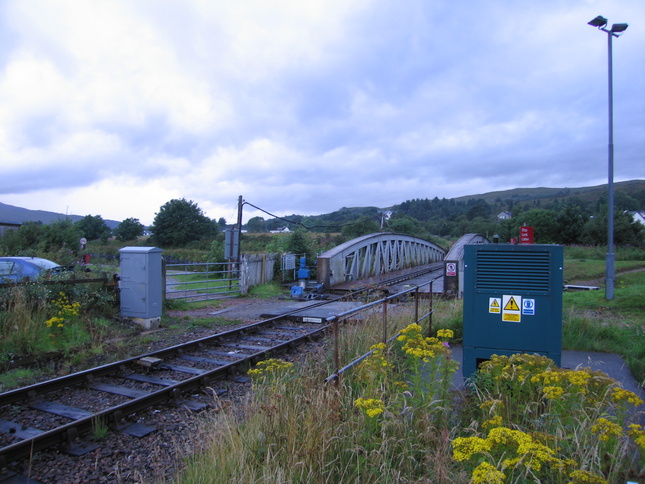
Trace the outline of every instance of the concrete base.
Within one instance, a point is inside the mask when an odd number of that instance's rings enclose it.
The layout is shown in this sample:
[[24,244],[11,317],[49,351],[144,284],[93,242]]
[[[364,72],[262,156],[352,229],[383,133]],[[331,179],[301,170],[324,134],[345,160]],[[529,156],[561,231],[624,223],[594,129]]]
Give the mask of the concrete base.
[[155,318],[131,318],[133,322],[137,324],[146,330],[151,330],[160,328],[160,323],[161,317],[157,317]]

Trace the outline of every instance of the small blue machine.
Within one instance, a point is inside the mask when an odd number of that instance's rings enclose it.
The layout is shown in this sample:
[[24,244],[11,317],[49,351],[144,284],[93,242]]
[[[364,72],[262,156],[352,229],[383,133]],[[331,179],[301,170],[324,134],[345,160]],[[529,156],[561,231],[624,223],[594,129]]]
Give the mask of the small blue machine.
[[300,267],[297,272],[297,277],[299,281],[300,281],[304,280],[306,285],[306,281],[310,278],[310,272],[308,268],[307,270],[306,263],[306,258],[301,256],[300,261]]
[[301,256],[299,269],[295,272],[298,280],[298,285],[292,286],[291,289],[291,297],[295,299],[314,299],[323,298],[324,286],[323,284],[317,284],[312,288],[308,288],[308,284],[308,282],[311,276],[311,272],[306,265],[306,258]]

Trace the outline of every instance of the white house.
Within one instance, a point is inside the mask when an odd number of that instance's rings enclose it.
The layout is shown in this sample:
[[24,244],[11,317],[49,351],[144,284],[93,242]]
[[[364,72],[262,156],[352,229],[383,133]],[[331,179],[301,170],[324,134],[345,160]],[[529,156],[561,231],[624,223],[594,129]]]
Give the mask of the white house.
[[504,220],[511,219],[512,217],[512,213],[507,211],[504,211],[499,214],[498,213],[497,219],[500,220]]
[[629,211],[630,215],[631,215],[634,222],[639,222],[643,225],[645,226],[645,216],[643,212],[633,211]]

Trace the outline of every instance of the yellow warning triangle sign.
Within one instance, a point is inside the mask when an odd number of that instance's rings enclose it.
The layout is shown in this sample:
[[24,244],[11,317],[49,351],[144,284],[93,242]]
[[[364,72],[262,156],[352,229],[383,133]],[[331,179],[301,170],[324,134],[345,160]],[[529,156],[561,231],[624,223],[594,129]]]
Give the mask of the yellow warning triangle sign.
[[499,300],[497,299],[492,299],[492,301],[490,305],[490,307],[499,307]]
[[512,296],[505,305],[504,310],[507,311],[519,311],[520,309],[515,300]]

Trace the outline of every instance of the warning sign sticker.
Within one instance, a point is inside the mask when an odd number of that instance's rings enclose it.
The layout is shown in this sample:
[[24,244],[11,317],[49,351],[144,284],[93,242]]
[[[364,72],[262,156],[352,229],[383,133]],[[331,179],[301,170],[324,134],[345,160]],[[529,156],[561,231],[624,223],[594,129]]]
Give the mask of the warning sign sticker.
[[497,313],[497,314],[501,313],[501,298],[489,298],[489,313]]
[[502,321],[513,322],[521,322],[521,315],[522,297],[515,295],[503,295],[502,300]]
[[457,274],[457,264],[454,262],[449,262],[447,263],[446,264],[446,276],[456,276]]

